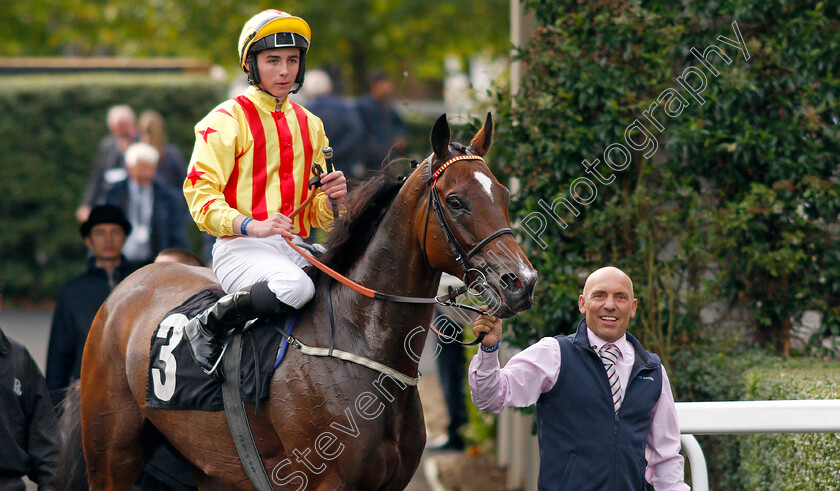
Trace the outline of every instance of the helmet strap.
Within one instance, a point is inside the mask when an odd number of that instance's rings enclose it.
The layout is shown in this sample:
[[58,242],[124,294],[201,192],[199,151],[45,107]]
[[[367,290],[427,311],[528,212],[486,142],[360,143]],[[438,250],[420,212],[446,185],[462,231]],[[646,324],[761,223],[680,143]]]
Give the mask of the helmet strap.
[[299,70],[295,81],[295,85],[290,92],[290,94],[294,94],[298,92],[301,88],[303,84],[305,75],[305,63],[306,53],[304,50],[300,50]]
[[256,54],[249,54],[247,58],[248,70],[248,79],[249,83],[256,86],[261,82],[260,74],[259,73]]

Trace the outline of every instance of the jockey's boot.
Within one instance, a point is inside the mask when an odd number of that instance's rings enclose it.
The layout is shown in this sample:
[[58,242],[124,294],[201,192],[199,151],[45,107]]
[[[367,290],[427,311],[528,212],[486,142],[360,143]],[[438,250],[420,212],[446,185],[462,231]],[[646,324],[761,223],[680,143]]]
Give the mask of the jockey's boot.
[[206,310],[188,321],[184,328],[184,334],[187,339],[191,355],[197,364],[209,374],[214,372],[224,339],[229,336],[244,329],[249,321],[262,317],[277,316],[293,311],[294,309],[280,301],[264,281],[254,284],[250,289],[227,294]]

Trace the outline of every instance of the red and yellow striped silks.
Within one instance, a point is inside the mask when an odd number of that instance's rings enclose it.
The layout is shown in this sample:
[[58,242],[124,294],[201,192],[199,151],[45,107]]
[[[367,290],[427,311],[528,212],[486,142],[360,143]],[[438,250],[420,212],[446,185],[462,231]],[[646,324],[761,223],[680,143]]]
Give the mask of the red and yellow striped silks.
[[[220,104],[196,125],[196,141],[183,190],[191,213],[199,228],[216,236],[239,235],[231,226],[239,213],[261,221],[278,212],[288,215],[309,196],[306,185],[313,174],[313,161],[324,167],[323,149],[328,143],[321,120],[301,106],[286,99],[277,111],[275,98],[250,86],[245,94]],[[319,190],[307,209],[295,218],[293,232],[307,238],[312,227],[324,228],[332,222],[332,212],[324,193]]]

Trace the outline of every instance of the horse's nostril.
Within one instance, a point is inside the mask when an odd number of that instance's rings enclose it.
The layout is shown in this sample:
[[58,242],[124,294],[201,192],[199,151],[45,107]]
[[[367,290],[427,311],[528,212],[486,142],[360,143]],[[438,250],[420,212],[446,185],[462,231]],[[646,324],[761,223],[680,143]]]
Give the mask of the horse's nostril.
[[507,273],[501,277],[507,290],[514,292],[521,290],[523,287],[523,283],[516,275],[511,273]]

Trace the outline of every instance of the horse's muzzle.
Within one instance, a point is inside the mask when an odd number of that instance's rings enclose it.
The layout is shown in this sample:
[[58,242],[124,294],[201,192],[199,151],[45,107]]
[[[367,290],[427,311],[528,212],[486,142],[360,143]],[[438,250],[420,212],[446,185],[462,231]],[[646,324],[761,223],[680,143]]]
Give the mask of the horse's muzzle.
[[525,270],[518,273],[507,272],[499,276],[494,275],[489,280],[489,285],[491,292],[499,298],[490,301],[491,309],[498,318],[509,318],[532,307],[535,287],[538,278],[536,272],[532,270]]

